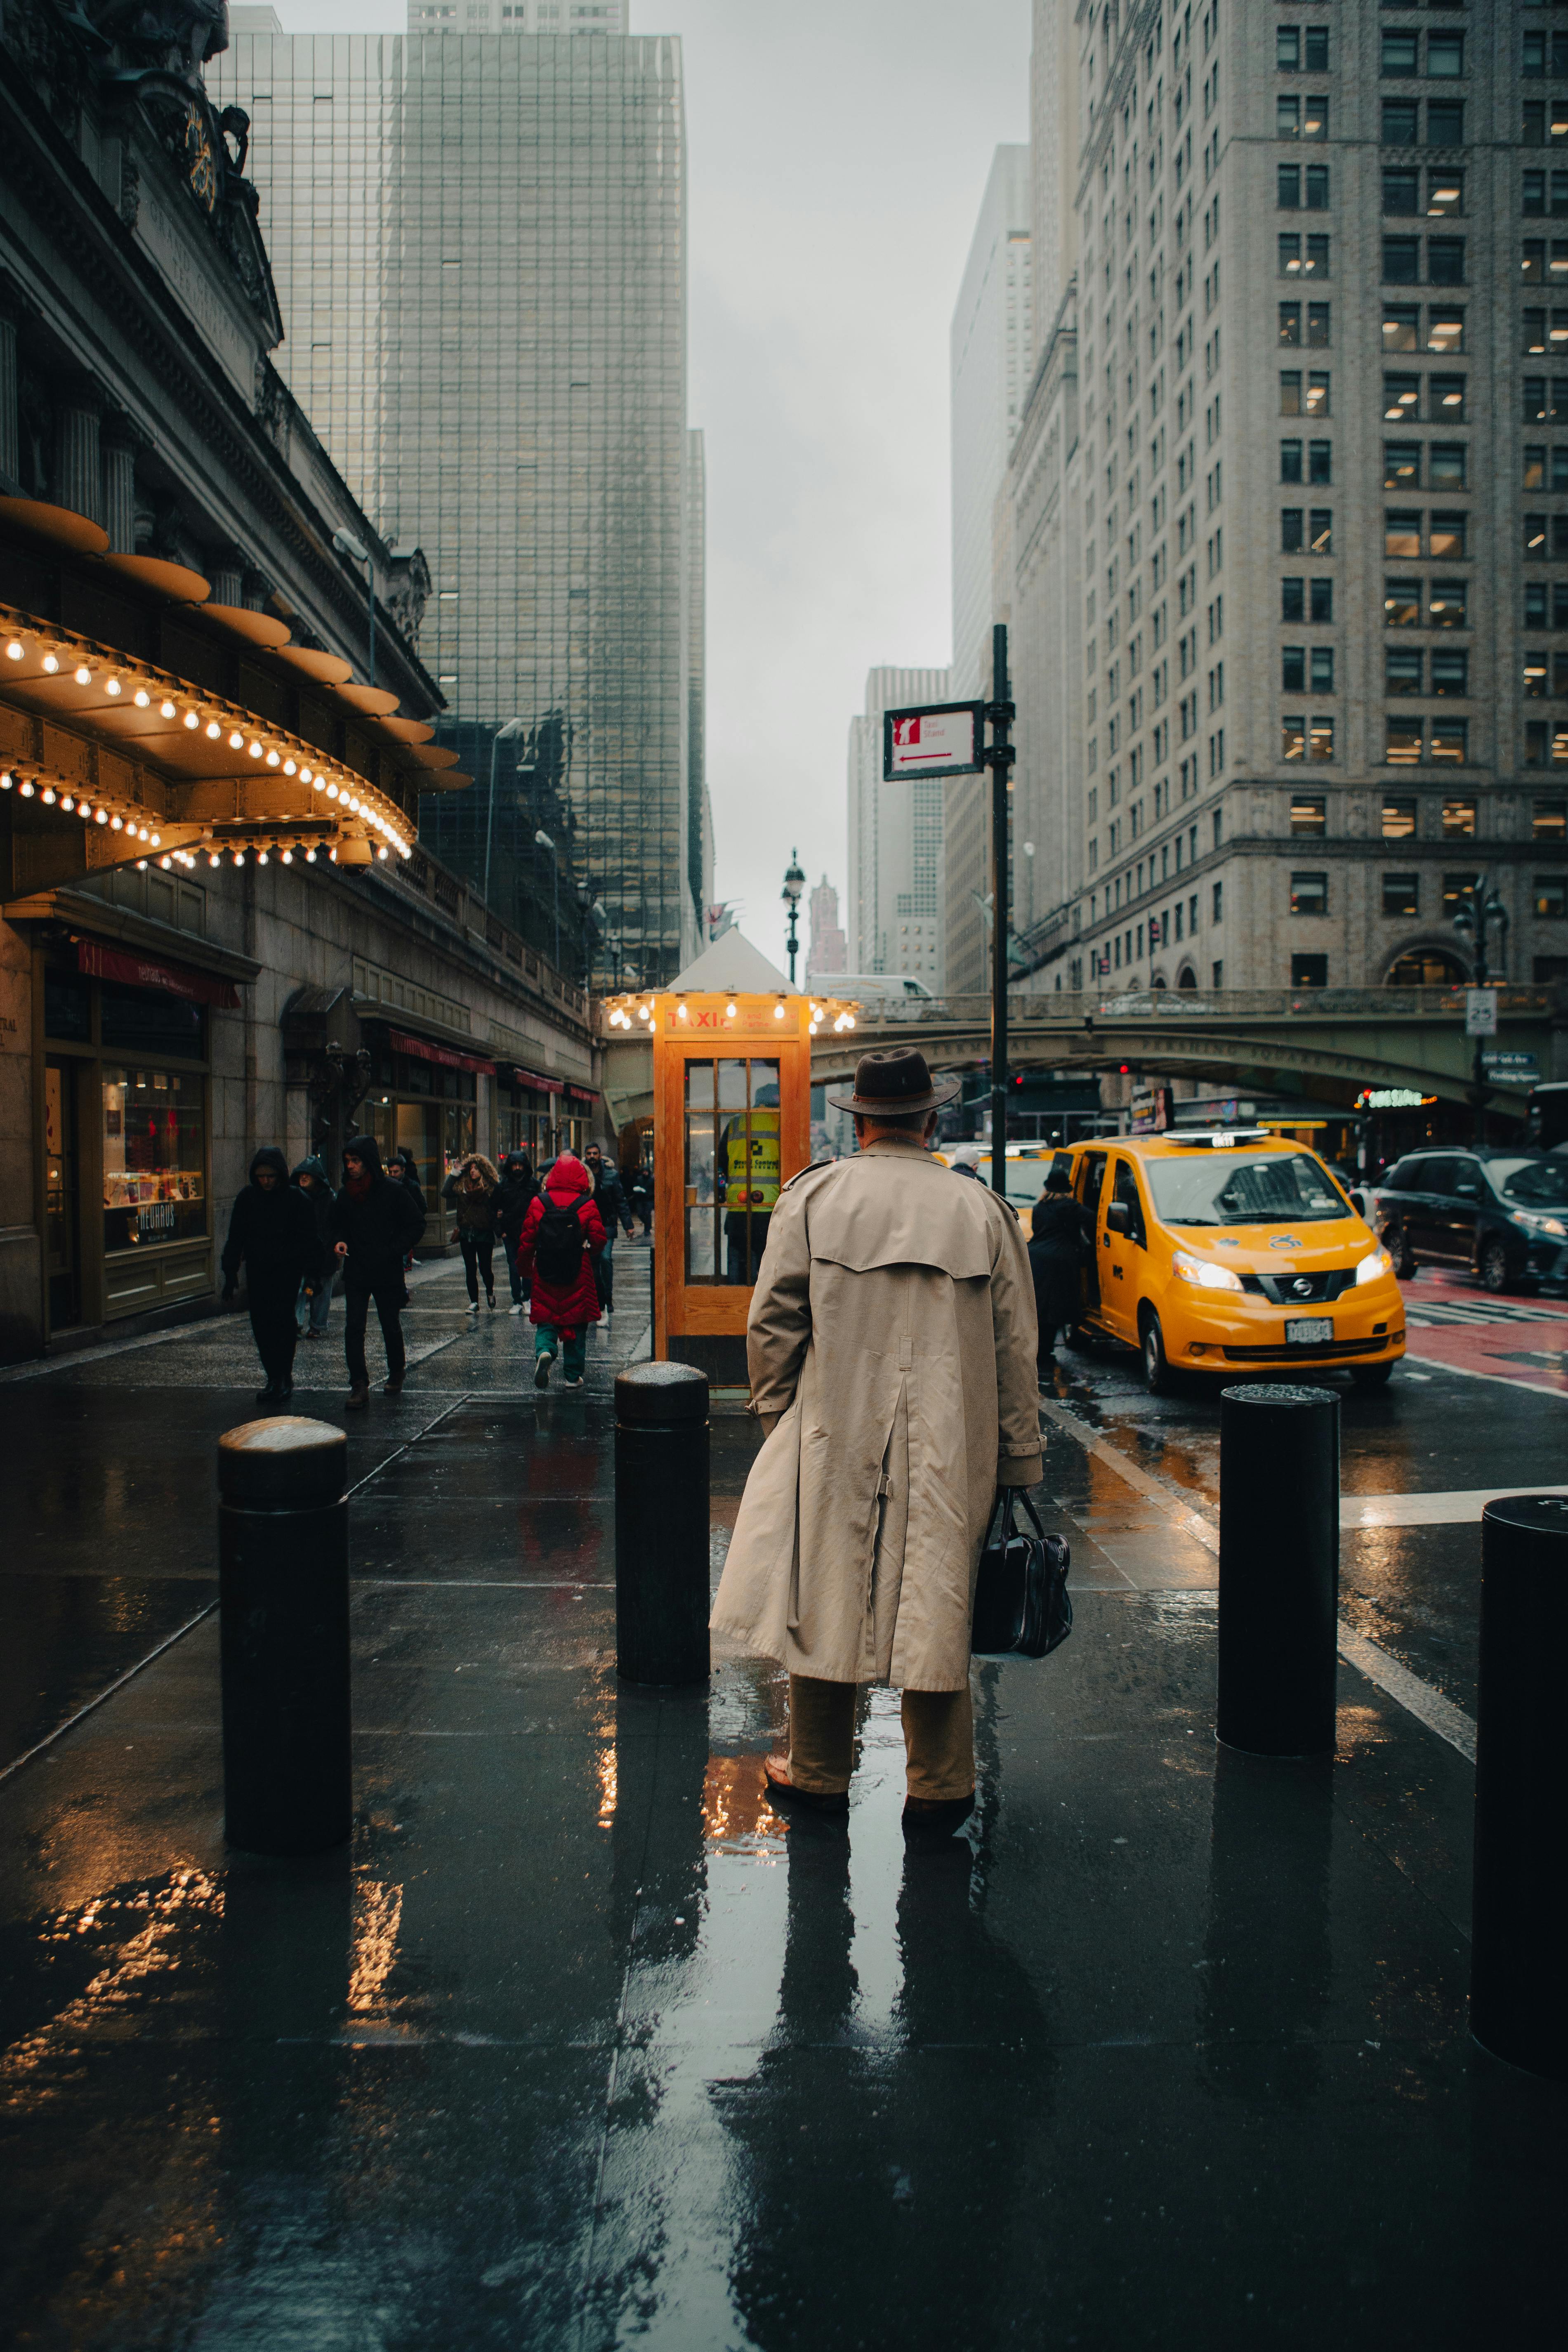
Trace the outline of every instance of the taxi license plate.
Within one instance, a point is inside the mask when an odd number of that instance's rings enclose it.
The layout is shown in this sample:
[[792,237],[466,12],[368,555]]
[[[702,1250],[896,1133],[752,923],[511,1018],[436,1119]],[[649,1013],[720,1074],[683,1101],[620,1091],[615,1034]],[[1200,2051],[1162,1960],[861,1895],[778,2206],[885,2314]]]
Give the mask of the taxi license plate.
[[1333,1319],[1327,1318],[1287,1319],[1285,1326],[1286,1345],[1307,1345],[1331,1341],[1333,1336]]

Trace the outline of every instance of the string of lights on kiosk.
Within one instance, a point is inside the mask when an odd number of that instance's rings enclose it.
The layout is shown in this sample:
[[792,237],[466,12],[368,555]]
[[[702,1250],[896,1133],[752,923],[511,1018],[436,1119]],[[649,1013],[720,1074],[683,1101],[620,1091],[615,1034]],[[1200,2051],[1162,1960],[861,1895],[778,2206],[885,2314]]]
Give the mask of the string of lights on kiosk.
[[[139,802],[105,792],[84,792],[35,761],[14,761],[0,772],[0,791],[13,791],[146,845],[161,867],[196,867],[202,855],[214,868],[225,860],[242,867],[249,853],[264,866],[274,854],[288,866],[299,852],[311,865],[324,849],[329,861],[353,864],[412,855],[404,810],[357,775],[289,733],[151,666],[129,663],[71,632],[23,629],[5,634],[0,657],[7,667],[0,677],[68,678],[85,692],[95,688],[112,703],[122,700],[209,742],[245,751],[259,771],[298,782],[323,798],[321,814],[266,822],[237,818],[226,838],[224,819],[203,820],[197,828],[163,817]],[[196,854],[184,845],[163,846],[162,826],[201,834]],[[153,860],[146,856],[134,861],[143,870]]]
[[[658,1026],[658,1008],[654,995],[636,994],[607,998],[605,1018],[609,1028],[633,1033],[640,1026],[647,1034],[656,1034]],[[808,1034],[815,1038],[829,1022],[834,1032],[841,1034],[856,1027],[855,1006],[850,1003],[831,998],[813,999],[809,1003]],[[689,1007],[679,996],[675,996],[669,1019],[678,1024],[689,1020]],[[773,1018],[782,1023],[786,1019],[787,1000],[781,995],[773,1006]],[[739,1006],[732,999],[725,1004],[723,1020],[731,1024],[738,1019]]]

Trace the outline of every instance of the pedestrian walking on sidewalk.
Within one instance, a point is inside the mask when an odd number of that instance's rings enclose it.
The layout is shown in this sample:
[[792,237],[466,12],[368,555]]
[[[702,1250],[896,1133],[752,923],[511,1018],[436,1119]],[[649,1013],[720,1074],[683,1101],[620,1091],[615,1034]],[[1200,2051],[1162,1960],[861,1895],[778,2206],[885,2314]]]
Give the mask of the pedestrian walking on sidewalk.
[[302,1282],[296,1304],[296,1323],[299,1337],[316,1342],[326,1338],[336,1267],[327,1230],[327,1217],[335,1198],[324,1162],[314,1154],[300,1160],[290,1172],[290,1184],[300,1192],[311,1206],[321,1252],[322,1272],[313,1285]]
[[528,1152],[515,1150],[505,1156],[501,1164],[500,1181],[494,1197],[495,1234],[501,1242],[506,1263],[511,1298],[510,1314],[521,1314],[528,1297],[528,1286],[519,1271],[517,1251],[522,1225],[529,1207],[541,1190]]
[[310,1203],[289,1183],[287,1160],[277,1147],[263,1147],[252,1157],[248,1181],[236,1197],[221,1261],[224,1301],[234,1300],[241,1263],[245,1265],[250,1323],[267,1381],[256,1401],[265,1404],[282,1403],[292,1392],[292,1368],[297,1337],[296,1305],[301,1286],[323,1280],[324,1254]]
[[642,1226],[642,1237],[646,1241],[651,1238],[654,1201],[654,1178],[652,1170],[644,1160],[639,1144],[622,1160],[621,1174],[623,1191],[629,1208]]
[[[386,1173],[406,1190],[418,1209],[422,1219],[426,1218],[428,1206],[425,1189],[414,1154],[408,1147],[397,1147]],[[410,1249],[404,1254],[403,1265],[405,1276],[413,1269],[414,1258]],[[405,1307],[411,1302],[405,1281],[401,1303]]]
[[1027,1248],[1035,1294],[1038,1336],[1038,1370],[1043,1378],[1051,1367],[1057,1331],[1073,1329],[1081,1315],[1080,1274],[1087,1249],[1093,1249],[1088,1213],[1073,1195],[1070,1173],[1066,1167],[1054,1163],[1047,1178],[1044,1193],[1031,1212],[1031,1239]]
[[369,1305],[374,1300],[386,1355],[385,1394],[399,1394],[404,1382],[406,1359],[399,1316],[406,1297],[403,1260],[424,1234],[425,1213],[405,1184],[384,1172],[374,1138],[362,1134],[349,1139],[342,1154],[343,1181],[329,1214],[328,1230],[342,1271],[346,1303],[345,1351],[351,1387],[346,1407],[361,1411],[368,1403],[369,1378],[364,1347]]
[[562,1152],[545,1176],[542,1190],[527,1212],[519,1245],[520,1272],[532,1283],[529,1314],[535,1328],[536,1388],[546,1389],[559,1342],[563,1351],[563,1386],[576,1390],[584,1385],[587,1328],[600,1320],[599,1302],[592,1259],[606,1240],[605,1228],[593,1199],[593,1181],[584,1164],[569,1152]]
[[447,1180],[442,1197],[454,1211],[471,1313],[478,1313],[479,1278],[481,1275],[489,1307],[493,1311],[496,1304],[493,1272],[493,1249],[495,1235],[495,1198],[501,1180],[492,1162],[483,1154],[470,1152]]
[[984,1185],[959,1181],[929,1154],[937,1108],[959,1091],[957,1079],[933,1084],[922,1054],[906,1046],[861,1056],[852,1094],[828,1099],[855,1117],[857,1154],[807,1170],[781,1190],[748,1318],[751,1406],[767,1435],[749,1476],[712,1614],[713,1628],[789,1669],[789,1744],[765,1759],[766,1783],[782,1804],[844,1813],[852,1767],[857,1685],[887,1681],[900,1688],[907,1760],[906,1827],[919,1835],[950,1835],[973,1807],[974,1761],[969,1676],[972,1604],[979,1557],[998,1487],[1029,1487],[1041,1478],[1033,1289],[1020,1223],[1005,1201]]
[[593,1263],[599,1300],[605,1317],[613,1317],[613,1255],[617,1225],[631,1238],[635,1228],[617,1171],[605,1162],[600,1145],[590,1143],[584,1150],[584,1163],[594,1182],[594,1202],[605,1229],[605,1242]]

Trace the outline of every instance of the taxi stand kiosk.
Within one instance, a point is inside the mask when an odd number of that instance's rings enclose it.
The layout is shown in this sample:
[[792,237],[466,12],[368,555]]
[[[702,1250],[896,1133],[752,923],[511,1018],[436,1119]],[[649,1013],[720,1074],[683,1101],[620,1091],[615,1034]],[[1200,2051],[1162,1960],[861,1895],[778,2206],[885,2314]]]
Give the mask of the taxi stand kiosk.
[[[612,999],[606,1009],[611,1027],[652,1038],[654,1109],[654,1357],[701,1369],[715,1387],[747,1385],[745,1335],[749,1307],[772,1214],[782,1186],[810,1163],[811,1041],[823,1030],[853,1028],[854,1009],[838,1001],[794,992],[780,975],[776,990],[682,989]],[[683,975],[700,982],[723,941]],[[755,950],[748,951],[752,967],[771,971]]]

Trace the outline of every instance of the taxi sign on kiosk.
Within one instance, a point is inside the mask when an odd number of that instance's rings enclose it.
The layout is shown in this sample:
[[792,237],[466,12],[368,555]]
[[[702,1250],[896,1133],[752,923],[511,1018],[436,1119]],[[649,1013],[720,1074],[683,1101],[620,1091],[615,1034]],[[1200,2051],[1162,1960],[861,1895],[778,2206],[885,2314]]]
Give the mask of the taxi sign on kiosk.
[[797,990],[735,930],[710,947],[666,990],[612,997],[605,1007],[611,1029],[649,1038],[653,1047],[654,1144],[654,1353],[657,1360],[692,1363],[718,1385],[746,1385],[745,1329],[752,1295],[779,1192],[810,1160],[811,1043],[819,1033],[854,1028],[855,1006]]

